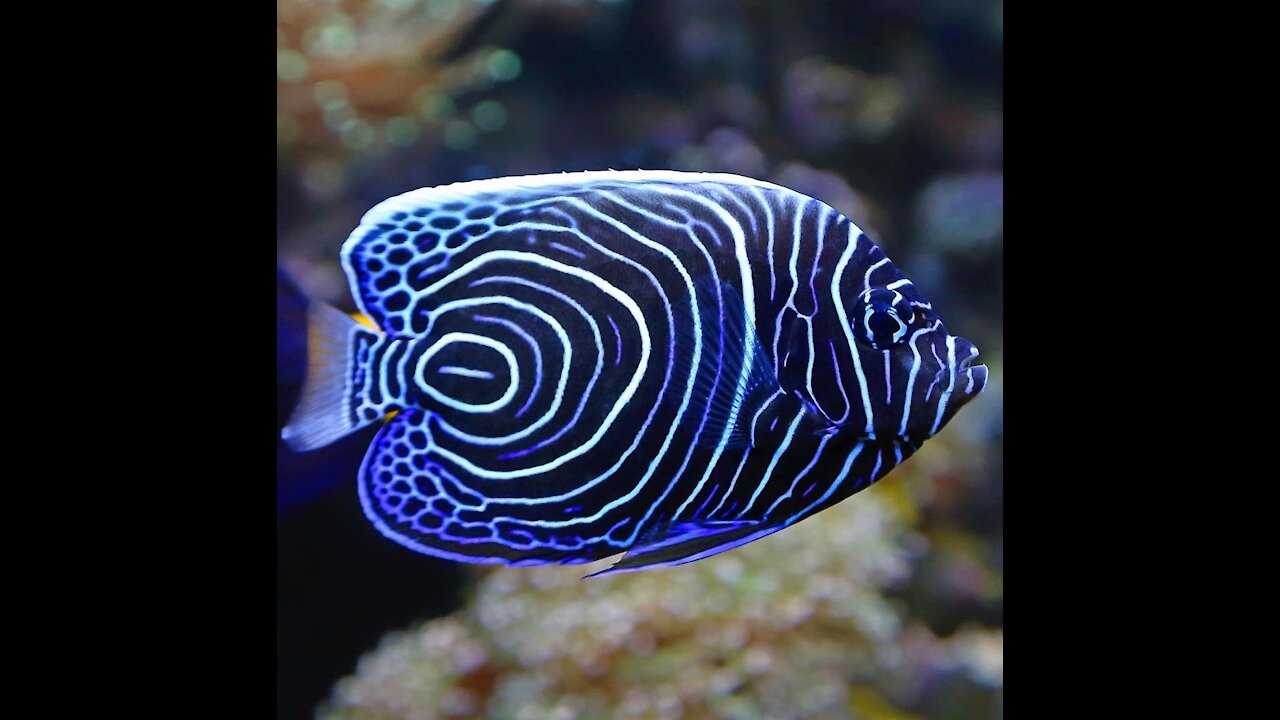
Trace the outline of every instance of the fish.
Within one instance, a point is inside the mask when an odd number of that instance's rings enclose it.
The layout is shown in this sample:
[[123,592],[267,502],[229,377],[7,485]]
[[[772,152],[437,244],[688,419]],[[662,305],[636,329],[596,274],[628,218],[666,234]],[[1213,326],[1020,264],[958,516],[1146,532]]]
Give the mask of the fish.
[[730,174],[631,169],[495,178],[417,189],[373,206],[342,246],[341,259],[361,320],[316,301],[308,311],[308,366],[300,402],[281,434],[293,451],[316,449],[373,424],[381,424],[365,455],[357,482],[361,508],[379,533],[412,551],[460,562],[517,566],[586,563],[625,553],[599,576],[693,562],[767,537],[866,489],[908,458],[986,388],[988,375],[972,342],[948,333],[931,305],[858,225],[822,201],[768,182]]

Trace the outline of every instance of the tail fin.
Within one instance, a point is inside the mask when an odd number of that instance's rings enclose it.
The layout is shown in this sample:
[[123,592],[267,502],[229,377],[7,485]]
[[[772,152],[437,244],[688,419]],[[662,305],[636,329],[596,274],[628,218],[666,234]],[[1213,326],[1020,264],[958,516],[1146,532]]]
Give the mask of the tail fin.
[[377,335],[351,317],[324,303],[313,301],[307,311],[307,372],[299,402],[282,434],[283,441],[294,451],[312,450],[329,444],[374,422],[356,417],[351,407],[356,339],[362,335],[372,336]]

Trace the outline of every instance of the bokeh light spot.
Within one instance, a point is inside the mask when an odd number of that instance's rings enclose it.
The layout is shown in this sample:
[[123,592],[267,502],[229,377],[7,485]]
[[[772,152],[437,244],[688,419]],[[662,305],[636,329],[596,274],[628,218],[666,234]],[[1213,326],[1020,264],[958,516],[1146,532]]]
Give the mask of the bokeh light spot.
[[342,141],[347,147],[358,150],[368,149],[372,144],[376,136],[374,128],[367,121],[355,120],[343,126],[341,133]]
[[330,102],[336,102],[347,103],[347,91],[345,85],[338,81],[334,80],[324,80],[316,83],[313,89],[313,95],[317,104],[323,107],[327,106]]
[[456,107],[453,101],[448,95],[437,92],[428,87],[422,87],[414,94],[414,103],[421,115],[425,118],[434,122],[439,122],[453,117],[456,112]]
[[488,100],[478,104],[473,111],[473,117],[476,125],[481,131],[491,132],[499,130],[507,124],[508,114],[506,109],[501,102],[494,100]]
[[452,150],[464,150],[469,149],[475,145],[477,137],[477,133],[470,123],[463,120],[454,120],[446,126],[444,134],[444,144]]
[[310,54],[334,58],[347,58],[354,52],[356,45],[356,33],[348,20],[342,18],[331,21],[323,26],[311,28],[303,34],[302,41],[304,49]]
[[496,81],[507,81],[515,79],[521,74],[522,64],[520,57],[512,51],[504,49],[500,49],[493,52],[489,57],[487,64],[488,74]]
[[324,119],[327,126],[336,131],[338,131],[357,118],[355,109],[344,101],[334,100],[328,103],[324,109]]
[[459,4],[458,0],[427,0],[427,10],[429,15],[436,19],[446,21],[453,19],[459,9]]
[[387,122],[386,129],[387,142],[399,147],[406,147],[416,142],[419,136],[419,131],[416,123],[411,117],[394,117]]
[[283,49],[277,51],[277,76],[279,80],[288,83],[300,82],[306,78],[308,71],[308,64],[306,58],[302,54],[291,50]]

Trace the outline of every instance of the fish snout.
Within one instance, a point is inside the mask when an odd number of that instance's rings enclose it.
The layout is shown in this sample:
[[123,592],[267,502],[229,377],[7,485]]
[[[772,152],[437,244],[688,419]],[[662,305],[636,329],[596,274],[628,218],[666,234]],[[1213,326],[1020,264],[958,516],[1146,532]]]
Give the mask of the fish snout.
[[955,337],[954,342],[956,365],[956,388],[966,399],[971,399],[981,393],[985,389],[988,378],[988,371],[985,365],[973,365],[979,354],[977,347],[971,342],[963,338]]

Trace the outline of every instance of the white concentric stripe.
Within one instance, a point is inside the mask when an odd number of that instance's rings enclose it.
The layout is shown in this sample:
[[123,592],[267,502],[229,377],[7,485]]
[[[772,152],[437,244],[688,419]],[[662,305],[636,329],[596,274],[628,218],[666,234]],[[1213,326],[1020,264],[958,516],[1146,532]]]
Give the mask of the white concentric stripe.
[[400,354],[394,370],[403,390],[404,395],[407,397],[410,391],[412,379],[408,367],[409,359],[413,354],[410,349],[406,349],[406,351]]
[[[636,170],[620,171],[608,170],[493,178],[417,189],[386,199],[366,212],[359,225],[344,242],[341,252],[342,262],[350,287],[358,287],[358,275],[350,257],[363,239],[396,212],[406,212],[452,201],[473,201],[476,195],[487,193],[510,197],[522,194],[536,196],[539,190],[559,187],[579,189],[597,183],[670,183],[680,185],[708,183],[792,192],[775,184],[742,176],[724,173],[699,173],[662,170]],[[356,292],[354,300],[361,313],[370,314],[360,294]]]
[[377,354],[378,376],[378,383],[383,405],[393,404],[397,401],[403,401],[407,388],[401,383],[401,392],[398,397],[391,392],[390,379],[394,378],[397,382],[401,380],[400,376],[394,374],[396,369],[389,364],[392,354],[400,350],[397,364],[409,353],[407,343],[402,340],[389,339],[383,352]]
[[[626,224],[581,200],[574,197],[571,202],[590,214],[620,230],[628,236],[646,246],[659,251],[677,271],[684,282],[690,297],[691,318],[694,325],[694,346],[691,357],[693,358],[685,388],[684,399],[661,450],[645,477],[648,478],[658,461],[664,457],[677,428],[685,416],[696,380],[697,368],[703,354],[703,334],[699,302],[693,280],[680,258],[664,245],[655,242],[635,231]],[[604,190],[596,191],[598,195],[630,211],[663,225],[684,228],[688,227],[631,203],[617,195]],[[675,321],[669,300],[664,298],[664,304],[670,329],[671,347],[675,351]],[[709,254],[697,240],[695,235],[690,232],[691,241],[701,249],[707,260],[713,277],[718,281],[718,274]],[[674,367],[674,356],[668,359],[668,374]]]
[[947,336],[947,363],[948,373],[950,377],[948,387],[942,394],[939,401],[934,423],[929,434],[935,434],[938,430],[950,397],[955,389],[957,375],[956,366],[955,336]]
[[438,316],[461,309],[498,305],[508,306],[537,317],[548,325],[556,335],[562,347],[563,363],[551,405],[540,417],[522,429],[508,435],[492,437],[472,434],[459,429],[442,417],[435,416],[445,433],[468,444],[492,446],[508,444],[529,436],[551,421],[561,406],[567,387],[573,352],[568,334],[555,317],[535,306],[506,296],[480,296],[445,302],[430,313],[433,324]]
[[839,390],[844,402],[845,409],[839,419],[834,421],[834,425],[842,425],[847,419],[851,411],[852,407],[844,387],[841,376],[839,360],[834,341],[828,339],[828,343],[831,353],[836,380],[836,385]]
[[698,240],[696,230],[700,228],[705,230],[714,239],[717,248],[721,247],[722,243],[721,237],[711,225],[693,216],[686,207],[677,203],[665,201],[661,203],[662,208],[679,216],[680,220],[665,217],[621,199],[617,194],[607,190],[597,190],[598,195],[612,199],[619,200],[630,208],[636,208],[654,220],[684,230],[694,242],[698,244],[706,256],[706,251]]
[[[735,193],[726,189],[723,195],[727,197],[742,210],[745,216],[751,221],[752,237],[759,235],[758,222],[754,213],[748,205]],[[752,192],[756,188],[751,188]]]
[[[414,376],[420,388],[438,402],[446,406],[463,412],[474,413],[487,413],[502,408],[513,398],[519,387],[519,375],[518,364],[513,352],[503,344],[490,338],[470,333],[451,332],[445,334],[422,355],[418,361]],[[426,380],[425,373],[426,367],[431,358],[445,347],[454,342],[461,342],[489,347],[500,354],[507,363],[512,380],[501,397],[489,403],[477,404],[461,402],[439,391]]]
[[798,291],[798,263],[800,251],[800,246],[803,235],[802,228],[804,217],[804,213],[807,203],[802,201],[797,201],[794,210],[794,222],[792,230],[792,244],[789,269],[792,286],[787,305],[798,312],[794,299]]
[[832,285],[833,301],[853,359],[853,363],[858,382],[866,419],[866,433],[870,436],[874,431],[874,417],[869,395],[866,377],[862,367],[851,324],[846,311],[840,287],[844,273],[855,251],[862,231],[850,221],[849,240],[833,272]]
[[[723,225],[728,229],[734,240],[734,251],[738,266],[742,293],[749,327],[755,328],[755,300],[754,285],[746,245],[745,230],[724,208],[702,196],[684,190],[659,186],[652,189],[656,192],[682,197],[690,201],[704,206],[720,219]],[[748,362],[744,367],[751,367]]]
[[[794,211],[795,220],[792,230],[792,241],[788,263],[791,286],[786,302],[780,307],[775,318],[773,359],[775,368],[781,369],[785,361],[779,358],[780,347],[783,341],[782,323],[786,310],[790,309],[798,315],[800,314],[795,305],[794,300],[798,287],[797,269],[799,248],[800,229],[804,205],[803,201],[797,201]],[[790,210],[784,204],[783,211]]]
[[[737,261],[747,328],[756,328],[754,284],[747,255],[745,231],[737,221],[720,206],[696,194],[672,188],[654,188],[654,190],[670,195],[681,196],[710,210],[729,231],[733,238],[735,255]],[[736,422],[737,410],[736,406],[730,416],[722,437],[694,491],[682,505],[681,509],[687,506],[701,489],[715,468],[727,445],[732,425]],[[675,473],[660,497],[652,503],[632,534],[632,540],[648,519],[662,503],[679,481],[691,455],[687,455],[684,463],[679,471]],[[744,343],[744,357],[736,394],[741,398],[747,380],[751,376],[755,361],[753,343]],[[690,399],[686,395],[685,404]]]
[[[423,295],[430,295],[452,282],[473,272],[487,262],[506,259],[516,262],[527,262],[583,279],[617,301],[630,312],[638,327],[641,341],[640,358],[636,372],[614,406],[603,421],[601,427],[585,442],[546,464],[510,471],[498,471],[482,468],[443,448],[435,448],[436,452],[474,476],[490,480],[509,479],[540,474],[553,470],[584,454],[597,444],[636,392],[648,364],[651,353],[650,333],[642,311],[631,297],[607,281],[591,272],[530,253],[511,251],[494,251],[470,261],[423,291]],[[549,502],[551,498],[527,499],[506,498],[503,502],[518,504]],[[594,245],[585,235],[578,233],[583,240]],[[589,483],[574,490],[580,493]]]
[[810,273],[809,285],[814,307],[816,312],[819,305],[817,296],[816,277],[824,250],[824,240],[827,223],[829,218],[835,211],[824,204],[811,201],[811,204],[816,205],[818,210],[817,229],[817,247]]
[[[774,215],[768,199],[758,187],[750,187],[749,190],[762,206],[765,212],[767,229],[768,227],[767,257],[770,281],[770,303],[774,301],[776,293],[776,273],[774,267],[774,245],[775,239]],[[775,350],[775,367],[777,358]]]
[[772,477],[774,471],[783,456],[789,448],[795,436],[796,432],[804,417],[804,411],[797,413],[789,428],[785,437],[775,452],[771,461],[764,475],[759,481],[756,488],[747,503],[737,517],[742,518],[747,514]]
[[869,291],[871,287],[871,276],[875,270],[889,262],[888,257],[882,257],[882,259],[871,265],[867,270],[864,277],[864,293]]
[[525,403],[514,415],[518,418],[531,407],[539,392],[542,380],[542,370],[543,366],[541,349],[534,337],[516,323],[504,318],[473,314],[472,319],[478,322],[498,324],[506,328],[521,338],[529,347],[534,359],[533,386]]
[[489,380],[494,380],[493,372],[466,367],[456,366],[443,366],[437,371],[441,374],[447,374],[476,379]]
[[[866,442],[860,441],[849,453],[849,459],[845,460],[845,467],[840,469],[840,473],[818,500],[813,501],[809,506],[784,521],[780,528],[774,526],[774,530],[788,527],[808,517],[811,512],[833,495],[849,475],[849,471],[863,451]],[[699,556],[691,556],[695,560]],[[766,531],[759,534],[767,534]]]
[[873,484],[876,479],[876,474],[878,473],[883,461],[883,451],[879,449],[876,453],[876,462],[867,477],[867,485]]
[[885,404],[892,406],[892,388],[891,363],[891,351],[887,349],[883,351],[884,361],[884,371],[886,390],[886,397]]
[[[372,399],[375,387],[381,388],[381,381],[380,374],[383,369],[378,361],[381,356],[381,350],[395,341],[388,335],[380,334],[367,347],[367,360],[359,366],[364,370],[365,377],[364,386],[364,395],[361,399],[363,405],[367,405],[380,408],[381,404],[375,404]],[[386,395],[382,395],[384,404]]]
[[921,336],[934,330],[940,325],[940,321],[927,328],[923,328],[913,333],[908,343],[913,355],[913,361],[904,395],[904,408],[898,435],[905,435],[907,426],[910,418],[914,384],[921,365],[921,355],[917,346],[917,339]]
[[749,431],[751,440],[751,445],[755,446],[756,426],[760,417],[776,398],[786,394],[779,388],[763,403],[753,416],[749,427]]
[[582,390],[578,406],[569,422],[550,437],[536,443],[532,449],[536,450],[553,443],[576,426],[591,397],[596,384],[601,377],[604,365],[604,349],[601,332],[598,324],[585,307],[570,296],[552,288],[518,277],[493,276],[472,282],[471,286],[496,282],[508,282],[528,287],[547,294],[569,305],[585,320],[590,327],[596,348],[596,363],[591,377]]
[[[607,191],[599,191],[599,194],[627,209],[660,224],[685,230],[689,236],[690,242],[702,252],[714,279],[718,282],[719,278],[717,267],[710,255],[694,233],[685,225],[661,216],[631,203]],[[736,422],[739,407],[736,403],[730,413],[729,419],[701,478],[673,516],[680,517],[684,510],[698,495],[717,466],[726,446],[731,432]],[[672,478],[659,500],[654,502],[643,518],[637,525],[637,531],[667,496],[683,475],[693,455],[697,441],[706,425],[706,418],[702,417],[694,435],[695,443],[691,443],[678,470],[672,474]],[[702,348],[702,330],[695,296],[693,306],[695,310],[695,358],[701,358]],[[750,362],[744,362],[742,374],[737,380],[737,397],[741,396],[744,384],[749,376]],[[747,361],[755,361],[751,343],[743,343]],[[737,244],[745,244],[745,237],[738,226],[738,232],[731,231]],[[743,309],[750,323],[754,316],[751,303]],[[712,515],[717,511],[732,490],[733,482]],[[696,379],[697,361],[691,369],[691,380]],[[705,205],[706,201],[696,196],[681,193]],[[723,314],[723,304],[718,291],[717,301]],[[720,219],[732,222],[732,217],[725,214]],[[689,396],[686,392],[685,404],[689,403]],[[743,463],[747,459],[744,452]],[[748,328],[755,327],[749,324]]]
[[778,506],[792,495],[800,480],[806,476],[816,465],[821,457],[823,450],[834,435],[828,434],[824,434],[820,439],[818,447],[815,452],[814,456],[806,467],[802,469],[798,475],[794,478],[790,487],[787,492],[780,496],[766,511],[764,515],[766,519],[772,516],[773,512]]
[[853,464],[857,460],[865,446],[865,442],[860,440],[850,454],[838,477],[833,481],[824,494],[803,510],[789,518],[785,525],[789,525],[809,515],[812,510],[822,504],[838,489],[848,474]]
[[[746,328],[754,332],[755,326],[755,303],[753,279],[747,254],[745,231],[735,218],[721,206],[700,195],[676,188],[656,187],[653,191],[683,198],[690,202],[701,205],[713,213],[729,231],[733,238],[746,321]],[[735,397],[743,397],[748,379],[752,376],[755,362],[754,343],[743,342],[743,361],[740,366],[741,370]],[[722,449],[727,444],[733,426],[736,422],[738,409],[736,406],[730,415],[718,449]],[[696,323],[699,336],[701,335],[700,323]],[[687,277],[681,264],[681,272]],[[696,313],[697,309],[695,301],[694,308]],[[691,235],[695,241],[697,236]]]
[[805,323],[808,348],[806,374],[806,389],[813,400],[813,404],[828,422],[832,422],[831,415],[822,407],[817,394],[814,389],[813,374],[816,359],[815,336],[812,317],[806,316],[800,316]]
[[573,256],[580,260],[585,258],[585,254],[580,251],[562,244],[554,241],[548,242],[548,246],[552,248]]
[[937,354],[935,345],[930,343],[929,348],[937,366],[939,368],[926,391],[924,398],[926,404],[929,400],[934,388],[940,380],[943,374],[945,365],[944,361]]
[[[600,518],[603,514],[624,503],[630,502],[641,489],[645,486],[656,470],[659,462],[666,454],[667,450],[673,439],[675,429],[679,424],[678,420],[672,427],[673,432],[667,436],[662,446],[645,474],[630,493],[607,504],[601,510],[590,517],[564,521],[533,521],[521,519],[513,521],[529,525],[544,527],[557,527],[575,524],[582,522],[592,522]],[[609,536],[604,540],[616,546],[625,547],[633,543],[637,534],[652,513],[661,503],[669,493],[683,473],[692,455],[692,446],[679,470],[672,475],[672,479],[658,501],[651,504],[643,519],[635,525],[635,529],[625,541],[616,542]],[[626,234],[646,245],[654,248],[668,257],[676,264],[677,268],[682,270],[683,266],[678,261],[664,246],[660,246],[612,218],[588,206],[583,209],[592,215],[608,222]],[[602,475],[583,486],[557,498],[562,499],[582,491],[597,484],[602,480],[610,476],[616,471],[635,448],[635,442],[619,461]],[[701,330],[697,312],[696,300],[690,282],[690,288],[695,321],[695,344],[701,354]],[[690,379],[678,417],[682,417],[686,413],[690,397],[689,391],[696,377],[695,373],[690,373]],[[661,292],[661,287],[646,268],[624,257],[608,252],[631,264],[646,274]],[[652,416],[657,404],[646,420],[637,436],[637,442],[652,421]],[[670,304],[663,295],[664,306],[667,314],[669,324],[674,324],[674,320],[671,315]],[[708,464],[707,475],[715,468],[714,458],[712,462]],[[734,234],[739,243],[744,242],[740,232]],[[582,206],[582,201],[575,198],[571,200],[576,205]],[[585,242],[592,242],[584,235],[577,233]],[[718,458],[723,446],[723,440],[718,450],[715,457]],[[662,392],[665,392],[669,376],[664,382]],[[694,243],[701,247],[696,238],[691,236]],[[501,500],[508,503],[515,501]]]
[[[718,268],[710,253],[689,224],[671,220],[632,203],[614,193],[601,190],[597,194],[610,200],[621,207],[657,223],[683,231],[688,236],[690,244],[700,252],[712,279],[717,286],[716,299],[718,317],[723,317],[725,312],[723,292],[721,292]],[[701,311],[698,307],[698,301],[695,296],[691,305],[695,309],[695,354],[690,369],[692,379],[696,381],[698,365],[710,356],[706,353],[701,330]],[[707,417],[703,416],[694,432],[693,438],[679,467],[673,475],[673,484],[682,476],[690,461],[707,424]],[[665,202],[666,207],[679,212],[692,223],[692,217],[684,208]],[[719,384],[724,364],[716,357],[717,371],[714,382]],[[739,399],[735,401],[731,416],[736,418]],[[723,332],[720,337],[719,350],[724,350]],[[717,452],[711,462],[711,468],[719,456]],[[700,483],[691,498],[702,488]],[[726,425],[726,431],[734,426]],[[708,228],[714,235],[714,229]]]
[[[595,522],[615,508],[630,502],[648,483],[675,437],[679,420],[687,410],[695,375],[691,373],[685,392],[684,400],[677,414],[677,419],[643,477],[636,481],[631,491],[603,506],[594,515],[561,521],[533,520],[495,517],[493,521],[506,520],[526,525],[542,527],[556,527]],[[659,407],[659,403],[653,403],[647,416],[631,443],[612,466],[594,478],[564,493],[538,498],[498,498],[485,501],[511,505],[533,505],[566,500],[589,490],[610,478],[636,450]],[[608,249],[574,227],[542,226],[550,230],[570,233],[602,253],[630,265],[648,278],[663,304],[674,348],[674,319],[671,313],[670,303],[657,279],[648,268],[626,256]],[[667,248],[641,235],[617,220],[600,212],[578,198],[560,198],[556,200],[570,204],[618,229],[625,235],[665,255],[680,267],[678,262]],[[641,358],[637,365],[637,379],[641,376],[648,366],[651,342],[647,325],[642,317],[637,317],[643,350]],[[616,542],[606,536],[606,541],[619,548],[631,545],[643,523],[637,523],[636,528],[626,540]],[[659,395],[665,394],[670,379],[671,365],[669,357]],[[564,456],[557,461],[540,467],[553,469],[568,460]],[[628,391],[628,401],[635,391],[632,386]],[[628,310],[635,308],[634,303],[628,303]],[[590,445],[598,441],[599,432]]]

